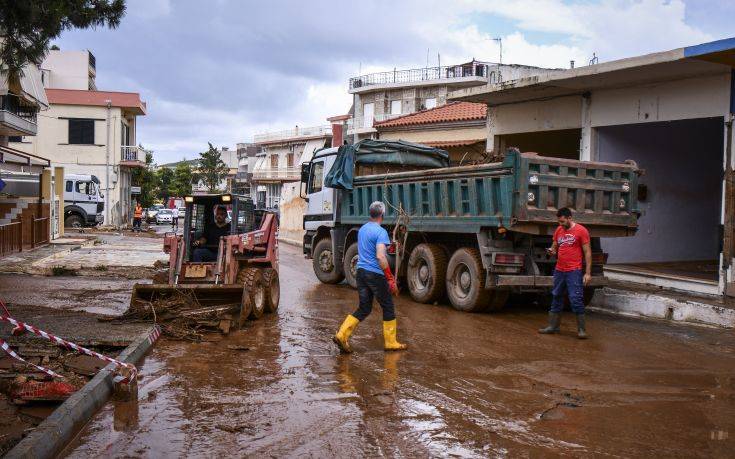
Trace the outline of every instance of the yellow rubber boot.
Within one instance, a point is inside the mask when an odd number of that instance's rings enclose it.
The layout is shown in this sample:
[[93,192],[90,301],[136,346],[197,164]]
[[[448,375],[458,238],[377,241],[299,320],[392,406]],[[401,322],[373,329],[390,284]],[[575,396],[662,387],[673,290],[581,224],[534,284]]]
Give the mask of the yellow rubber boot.
[[339,347],[341,352],[346,353],[351,353],[352,351],[349,345],[349,339],[359,323],[359,320],[352,315],[348,315],[340,327],[337,333],[334,335],[333,340]]
[[407,347],[407,345],[399,343],[396,338],[397,330],[397,320],[396,319],[389,321],[383,321],[384,347],[386,351],[390,351],[405,350]]

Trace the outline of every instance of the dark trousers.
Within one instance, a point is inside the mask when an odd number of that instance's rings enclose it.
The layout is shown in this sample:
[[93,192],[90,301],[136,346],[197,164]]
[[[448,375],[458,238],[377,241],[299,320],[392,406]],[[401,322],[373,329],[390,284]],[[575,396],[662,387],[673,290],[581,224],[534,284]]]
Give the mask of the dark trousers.
[[133,221],[133,229],[137,229],[140,230],[141,226],[141,218],[134,218]]
[[217,256],[216,252],[208,248],[203,247],[199,247],[194,249],[192,258],[194,262],[213,262],[217,260]]
[[553,277],[552,303],[550,311],[553,313],[560,313],[563,308],[565,295],[567,293],[572,310],[576,314],[584,314],[583,289],[583,270],[579,270],[564,272],[555,270]]
[[178,230],[178,219],[177,217],[173,217],[172,220],[172,229]]
[[356,312],[352,314],[358,320],[362,321],[372,312],[373,299],[376,299],[381,307],[384,321],[390,321],[395,319],[395,311],[393,302],[388,283],[383,275],[368,271],[361,268],[357,270],[356,280],[359,299],[359,306]]

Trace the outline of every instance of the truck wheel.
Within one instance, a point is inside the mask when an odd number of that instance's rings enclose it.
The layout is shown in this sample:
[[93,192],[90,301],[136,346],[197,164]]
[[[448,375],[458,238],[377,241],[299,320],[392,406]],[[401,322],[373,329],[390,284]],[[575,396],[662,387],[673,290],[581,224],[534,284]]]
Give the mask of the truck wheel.
[[416,246],[412,251],[408,260],[407,273],[407,282],[409,291],[412,298],[419,303],[431,303],[439,299],[444,295],[447,269],[447,257],[444,250],[439,245],[426,243],[423,243]]
[[84,227],[84,221],[82,217],[76,214],[68,215],[65,219],[65,227],[74,228],[80,228]]
[[486,274],[481,262],[479,251],[473,248],[459,248],[450,258],[447,270],[446,281],[446,291],[452,305],[455,309],[466,312],[480,312],[485,310],[492,296],[491,292],[484,288]]
[[238,274],[237,282],[242,284],[244,289],[243,295],[248,294],[252,307],[248,317],[253,320],[259,319],[263,314],[265,310],[266,294],[266,287],[261,269],[249,267],[241,269]]
[[331,238],[324,238],[318,241],[314,249],[313,264],[313,269],[317,277],[322,283],[331,284],[336,284],[342,281],[344,278],[342,267],[342,263],[334,263],[334,257],[332,251],[332,245]]
[[266,289],[265,290],[265,312],[270,313],[276,313],[280,299],[280,287],[278,271],[272,268],[267,268],[263,270],[263,276]]
[[345,279],[352,288],[356,288],[357,263],[358,259],[358,247],[357,243],[352,243],[349,247],[345,253],[343,261],[343,271]]

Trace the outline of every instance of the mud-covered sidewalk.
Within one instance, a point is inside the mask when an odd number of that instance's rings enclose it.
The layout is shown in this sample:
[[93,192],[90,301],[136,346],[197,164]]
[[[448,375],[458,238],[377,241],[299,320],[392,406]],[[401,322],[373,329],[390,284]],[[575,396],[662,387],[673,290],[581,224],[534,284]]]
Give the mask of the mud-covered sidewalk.
[[460,456],[464,457],[568,455],[583,456],[731,457],[735,444],[735,338],[731,331],[593,314],[589,318],[590,341],[579,341],[573,337],[571,318],[566,318],[561,336],[539,336],[535,329],[545,321],[545,312],[521,304],[495,314],[465,314],[446,307],[415,304],[405,294],[398,302],[399,337],[412,347],[404,353],[383,353],[379,309],[359,327],[353,339],[354,355],[340,356],[329,338],[346,314],[353,311],[357,293],[347,287],[319,284],[297,248],[281,244],[281,306],[278,313],[250,323],[247,330],[236,332],[215,342],[187,343],[162,340],[144,363],[137,409],[108,403],[66,452],[69,457],[256,456],[360,457],[369,456]]

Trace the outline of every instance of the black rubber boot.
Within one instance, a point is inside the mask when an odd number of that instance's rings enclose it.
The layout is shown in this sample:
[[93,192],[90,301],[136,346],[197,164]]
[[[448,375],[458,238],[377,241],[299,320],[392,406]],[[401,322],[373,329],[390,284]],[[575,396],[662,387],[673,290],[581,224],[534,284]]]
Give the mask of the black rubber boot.
[[538,330],[539,333],[544,334],[551,334],[558,333],[560,325],[561,319],[561,314],[557,313],[549,312],[549,325],[546,327]]
[[587,339],[588,337],[585,326],[585,316],[583,312],[582,314],[578,314],[576,315],[577,319],[578,337],[580,339]]

